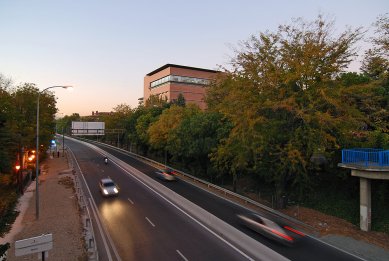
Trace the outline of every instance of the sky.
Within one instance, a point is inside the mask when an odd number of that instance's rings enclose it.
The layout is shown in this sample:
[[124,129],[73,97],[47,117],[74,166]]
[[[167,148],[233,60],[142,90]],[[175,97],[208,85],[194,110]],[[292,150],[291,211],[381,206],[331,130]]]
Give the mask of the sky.
[[[290,24],[293,18],[301,17],[308,21],[312,21],[320,14],[335,20],[336,31],[343,32],[348,25],[354,28],[362,26],[371,33],[373,29],[371,25],[379,15],[389,12],[389,0],[276,0],[272,1],[254,0],[211,0],[181,1],[177,0],[161,1],[83,0],[79,1],[61,0],[0,0],[0,74],[12,80],[14,85],[33,83],[41,90],[54,85],[71,85],[75,88],[70,92],[60,88],[53,89],[57,98],[58,116],[62,116],[77,113],[83,116],[91,115],[92,111],[112,111],[117,105],[126,104],[134,108],[138,106],[138,98],[143,97],[143,79],[146,74],[168,63],[217,70],[219,65],[226,66],[234,55],[233,48],[251,36],[266,31],[275,32],[280,24]],[[350,70],[355,71],[359,69],[358,62],[350,65]],[[366,46],[361,42],[361,54]]]

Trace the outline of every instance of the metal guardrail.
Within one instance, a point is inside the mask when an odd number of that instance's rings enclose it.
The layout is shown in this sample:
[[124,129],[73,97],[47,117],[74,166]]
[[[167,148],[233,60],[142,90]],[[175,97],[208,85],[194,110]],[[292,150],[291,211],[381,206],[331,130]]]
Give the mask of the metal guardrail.
[[273,209],[256,201],[229,190],[221,187],[214,184],[191,175],[181,171],[173,168],[164,164],[134,153],[121,148],[116,147],[111,145],[100,142],[82,138],[77,137],[79,139],[85,141],[89,143],[93,143],[105,146],[113,149],[118,150],[124,153],[140,160],[144,162],[149,165],[159,168],[168,168],[180,174],[181,175],[194,181],[205,185],[209,188],[212,188],[232,197],[238,198],[246,203],[248,203],[267,211],[272,214],[283,218],[295,224],[297,224],[310,230],[314,230],[314,228],[300,221]]
[[[87,202],[82,188],[80,179],[78,174],[74,167],[74,160],[75,158],[73,152],[69,150],[72,155],[71,160],[69,162],[72,170],[73,175],[74,187],[77,197],[80,211],[82,218],[85,245],[87,252],[87,256],[88,260],[93,261],[99,261],[98,254],[97,245],[96,245],[94,233],[91,216],[88,208],[87,207]],[[68,153],[68,150],[65,151]]]
[[351,164],[363,166],[368,167],[389,167],[389,150],[378,149],[364,148],[358,148],[354,149],[342,149],[342,164]]

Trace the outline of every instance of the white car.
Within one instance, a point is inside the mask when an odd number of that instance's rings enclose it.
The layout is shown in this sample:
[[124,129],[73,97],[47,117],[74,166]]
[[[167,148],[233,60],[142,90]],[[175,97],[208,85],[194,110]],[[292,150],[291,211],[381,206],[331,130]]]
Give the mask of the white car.
[[[244,214],[237,215],[243,225],[268,238],[279,242],[286,245],[292,245],[295,241],[283,228],[274,222],[258,214],[254,213],[248,213]],[[299,232],[295,230],[292,232],[296,233]],[[298,234],[302,235],[301,233]]]
[[117,185],[109,178],[104,178],[99,181],[100,192],[101,192],[103,196],[117,196],[119,192],[119,189]]

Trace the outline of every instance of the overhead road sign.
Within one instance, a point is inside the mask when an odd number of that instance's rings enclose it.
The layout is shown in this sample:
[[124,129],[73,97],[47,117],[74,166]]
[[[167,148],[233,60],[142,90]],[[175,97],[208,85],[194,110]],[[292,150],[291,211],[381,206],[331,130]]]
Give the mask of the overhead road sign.
[[80,122],[72,121],[72,135],[78,136],[89,135],[105,135],[105,122]]

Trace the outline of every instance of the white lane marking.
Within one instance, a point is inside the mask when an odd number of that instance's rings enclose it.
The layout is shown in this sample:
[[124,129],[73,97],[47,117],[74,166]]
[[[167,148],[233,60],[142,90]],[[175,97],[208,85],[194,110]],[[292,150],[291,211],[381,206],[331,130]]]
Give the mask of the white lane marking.
[[[241,250],[236,247],[225,239],[207,227],[198,220],[189,214],[177,205],[176,205],[154,189],[133,174],[127,169],[131,169],[131,171],[136,171],[141,173],[143,173],[123,161],[116,158],[116,160],[126,165],[126,168],[123,167],[116,162],[114,161],[110,161],[112,162],[119,168],[123,170],[123,171],[127,173],[127,175],[136,180],[168,203],[174,207],[182,213],[191,219],[196,223],[202,227],[207,231],[229,246],[236,251],[249,260],[255,260],[249,256]],[[103,151],[103,150],[92,144],[75,140],[81,143],[82,143],[98,152],[103,155],[103,153],[98,150]]]
[[[101,217],[98,211],[98,210],[97,206],[93,198],[90,190],[88,185],[86,181],[83,173],[75,156],[72,150],[69,147],[69,150],[71,153],[75,161],[80,172],[82,178],[87,189],[89,193],[90,198],[89,199],[92,204],[91,205],[92,210],[94,211],[94,209],[96,210],[97,220],[95,217],[96,223],[99,223],[101,221]],[[120,257],[116,248],[111,237],[110,236],[104,224],[101,226],[99,226],[99,230],[100,234],[103,235],[102,233],[101,227],[103,228],[105,235],[108,239],[115,255],[118,261],[121,261],[121,257]],[[107,254],[109,254],[109,258],[111,255],[109,249],[105,249],[107,250]],[[103,239],[103,241],[105,241],[105,237],[103,236],[102,237]],[[109,260],[112,260],[112,256],[111,259]]]
[[175,251],[184,259],[182,260],[188,261],[188,259],[178,250]]
[[135,204],[134,203],[129,197],[128,200],[131,204]]
[[150,221],[150,219],[148,217],[145,217],[148,222],[154,227],[156,226]]
[[[130,176],[142,184],[161,198],[174,207],[182,213],[191,219],[196,223],[202,227],[207,231],[229,246],[236,251],[249,260],[254,260],[254,259],[236,247],[231,243],[229,242],[213,231],[200,222],[200,221],[193,217],[177,205],[172,202],[165,197],[154,189],[141,180],[133,174],[128,170],[121,166],[117,163],[113,162],[117,167],[121,169],[125,172]],[[130,167],[131,168],[134,168],[127,163],[123,163]]]

